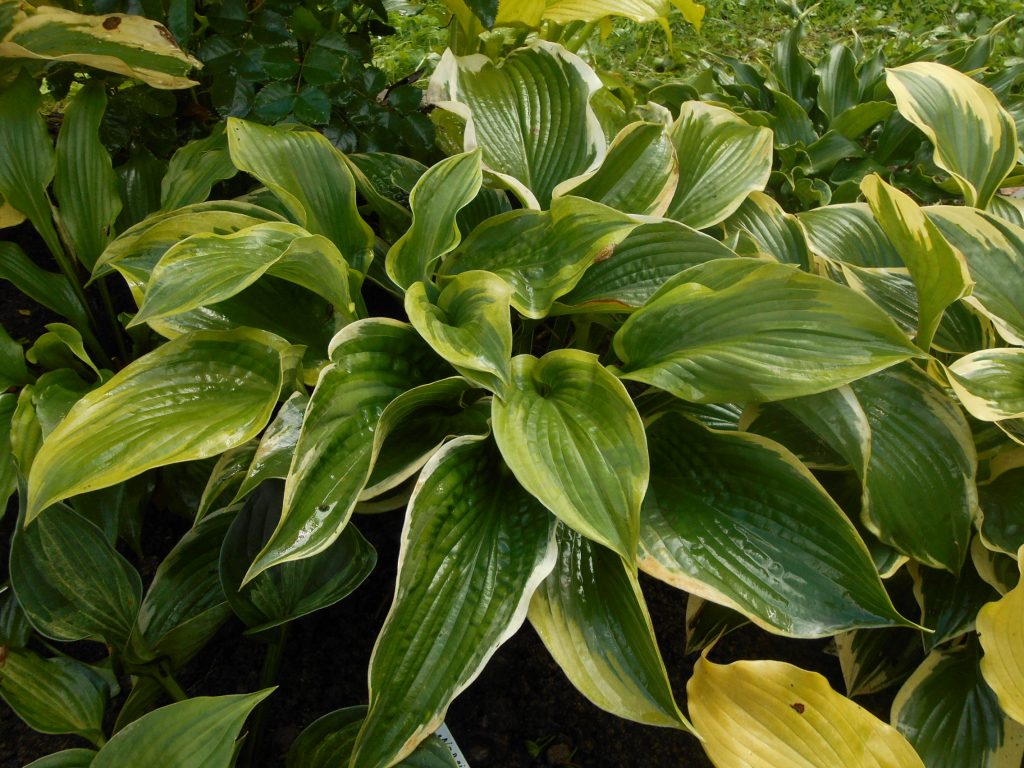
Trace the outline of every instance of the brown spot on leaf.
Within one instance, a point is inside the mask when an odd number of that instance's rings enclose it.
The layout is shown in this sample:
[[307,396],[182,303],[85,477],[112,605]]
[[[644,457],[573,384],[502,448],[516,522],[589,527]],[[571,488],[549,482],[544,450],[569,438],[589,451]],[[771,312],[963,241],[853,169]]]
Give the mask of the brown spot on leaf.
[[178,42],[171,32],[162,24],[156,24],[155,27],[160,36],[176,47],[178,47]]
[[790,705],[793,710],[802,715],[805,711],[805,704],[797,702]]
[[600,250],[593,260],[594,264],[607,260],[612,257],[614,250],[614,246],[606,246]]
[[117,16],[109,16],[103,20],[102,25],[104,29],[108,30],[112,30],[116,29],[120,26],[121,22],[121,18]]

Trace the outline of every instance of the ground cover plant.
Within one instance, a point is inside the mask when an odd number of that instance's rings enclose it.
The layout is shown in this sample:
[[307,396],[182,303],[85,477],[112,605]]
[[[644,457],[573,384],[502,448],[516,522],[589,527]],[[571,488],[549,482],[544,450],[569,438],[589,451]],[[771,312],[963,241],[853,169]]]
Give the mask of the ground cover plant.
[[[321,714],[289,746],[288,765],[452,766],[435,733],[450,705],[526,621],[574,687],[602,710],[700,742],[714,765],[1016,766],[1024,753],[1021,550],[1024,204],[1003,191],[1021,186],[1019,127],[1013,115],[1019,71],[950,66],[991,45],[993,37],[893,67],[857,48],[834,48],[816,67],[799,53],[801,22],[784,37],[768,74],[738,62],[664,83],[642,102],[577,55],[612,10],[640,23],[666,16],[668,3],[451,3],[450,41],[423,96],[443,159],[427,164],[394,152],[342,152],[327,130],[234,117],[172,154],[156,203],[121,218],[132,197],[100,140],[106,93],[91,82],[71,90],[55,143],[38,108],[42,91],[21,50],[0,97],[0,187],[7,224],[26,216],[54,257],[50,272],[5,242],[0,275],[62,317],[28,347],[0,335],[0,487],[13,533],[0,609],[0,697],[35,730],[88,739],[36,765],[256,765],[263,757],[266,708],[294,621],[347,598],[374,570],[377,554],[358,528],[375,515],[404,516],[394,595],[368,667],[368,702]],[[890,718],[878,718],[813,673],[773,660],[712,661],[716,639],[748,622],[778,636],[833,639],[849,697],[897,687]],[[233,615],[267,651],[258,689],[216,697],[182,687],[179,675]],[[695,664],[685,691],[673,690],[640,585],[641,572],[676,588]],[[192,63],[176,46],[143,73],[122,46],[111,59],[71,60],[172,87]],[[142,579],[141,531],[150,515],[185,515],[189,529]],[[907,161],[874,161],[854,139],[877,143],[899,117]],[[805,165],[824,141],[859,169],[842,179]],[[92,37],[106,42],[112,18],[111,13],[89,23]],[[111,294],[124,287],[132,309],[119,315]],[[866,124],[851,139],[835,123]],[[790,141],[793,123],[814,133]],[[701,9],[678,3],[696,25]]]

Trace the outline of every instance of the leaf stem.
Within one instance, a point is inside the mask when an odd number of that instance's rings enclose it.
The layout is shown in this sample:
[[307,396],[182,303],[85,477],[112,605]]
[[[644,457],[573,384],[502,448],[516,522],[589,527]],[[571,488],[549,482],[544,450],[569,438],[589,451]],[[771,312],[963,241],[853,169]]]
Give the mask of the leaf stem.
[[[276,629],[268,642],[259,681],[258,689],[263,690],[276,684],[284,654],[289,625],[285,624]],[[253,716],[251,728],[238,764],[244,768],[256,765],[258,761],[257,756],[262,754],[262,745],[268,708],[264,701],[257,707]]]
[[128,352],[121,329],[118,323],[115,309],[104,277],[99,280],[97,284],[104,310],[116,347],[117,353],[123,365],[130,361]]

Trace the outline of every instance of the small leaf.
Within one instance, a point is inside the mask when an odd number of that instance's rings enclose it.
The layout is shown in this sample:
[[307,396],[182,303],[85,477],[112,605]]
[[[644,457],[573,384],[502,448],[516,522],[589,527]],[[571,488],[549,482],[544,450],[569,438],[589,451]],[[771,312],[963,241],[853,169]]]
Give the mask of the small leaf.
[[435,302],[431,302],[424,283],[414,283],[406,292],[405,307],[411,323],[437,354],[445,359],[470,380],[499,394],[503,392],[509,378],[509,362],[512,355],[512,331],[510,319],[510,300],[513,290],[501,277],[485,271],[462,272],[447,282]]
[[78,734],[99,745],[104,740],[103,723],[109,692],[106,681],[93,669],[66,656],[44,658],[29,650],[5,647],[0,654],[0,696],[22,720],[35,730],[47,734]]
[[118,732],[98,753],[89,768],[121,768],[126,765],[159,765],[163,768],[194,768],[201,765],[213,768],[226,768],[231,764],[236,747],[235,741],[252,709],[275,690],[268,689],[259,693],[194,698],[168,705],[143,716]]
[[697,663],[687,687],[690,714],[697,730],[702,736],[705,750],[717,768],[744,768],[757,765],[782,765],[821,768],[829,766],[859,766],[865,768],[924,768],[924,764],[901,733],[834,691],[823,676],[778,661],[741,661],[726,665],[716,665],[702,658]]
[[228,332],[199,332],[178,338],[135,361],[77,403],[63,421],[50,434],[37,455],[29,477],[27,523],[52,503],[76,494],[112,485],[157,466],[214,456],[253,437],[268,423],[283,382],[283,356],[287,346],[283,339],[262,331],[242,329]]
[[352,753],[351,768],[382,768],[404,758],[441,725],[450,702],[477,677],[489,659],[525,620],[529,598],[553,565],[553,519],[504,469],[501,458],[488,438],[462,437],[442,448],[425,466],[408,507],[399,560],[399,572],[394,602],[376,644],[370,664],[370,708]]
[[86,639],[100,639],[122,650],[126,645],[142,599],[142,583],[138,573],[108,542],[97,527],[61,504],[50,505],[28,528],[19,526],[11,546],[11,580],[20,604],[34,626],[43,634],[55,640],[69,642]]
[[649,469],[646,440],[640,417],[625,388],[598,361],[596,355],[569,349],[553,351],[540,359],[525,354],[512,359],[511,382],[504,396],[493,398],[492,415],[495,438],[505,460],[521,484],[568,526],[618,553],[628,563],[634,562],[639,532],[640,503],[647,488]]
[[649,725],[693,730],[676,705],[639,584],[632,568],[613,552],[583,537],[564,526],[558,526],[558,557],[553,571],[541,584],[530,603],[529,620],[548,650],[576,688],[593,703],[614,715]]

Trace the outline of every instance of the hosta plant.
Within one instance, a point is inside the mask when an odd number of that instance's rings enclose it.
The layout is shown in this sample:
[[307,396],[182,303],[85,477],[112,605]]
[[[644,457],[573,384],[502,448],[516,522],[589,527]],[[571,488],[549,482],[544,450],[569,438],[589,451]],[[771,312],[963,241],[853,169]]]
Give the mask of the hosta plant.
[[[716,765],[997,765],[1020,760],[1018,525],[1020,288],[1024,242],[1018,208],[997,193],[1020,159],[1014,121],[985,87],[941,64],[914,64],[885,73],[899,112],[934,144],[934,159],[968,204],[925,208],[877,175],[865,177],[861,201],[794,215],[763,193],[772,169],[772,133],[722,106],[688,100],[674,120],[656,106],[618,117],[594,106],[601,83],[584,61],[558,44],[537,40],[502,60],[446,53],[427,91],[452,156],[426,169],[346,157],[317,132],[229,120],[224,133],[231,165],[251,178],[254,191],[236,200],[196,201],[152,215],[118,236],[97,259],[92,275],[121,274],[139,307],[132,320],[168,340],[53,415],[24,390],[11,403],[15,466],[24,483],[11,575],[18,604],[34,628],[54,641],[101,637],[139,680],[132,717],[152,706],[146,688],[173,689],[173,670],[208,639],[208,611],[231,609],[254,633],[266,633],[352,589],[373,561],[356,529],[360,514],[405,510],[395,596],[370,662],[368,708],[339,710],[315,722],[295,743],[290,762],[370,768],[433,764],[431,738],[453,699],[473,681],[501,645],[528,620],[571,683],[600,708],[641,723],[698,733]],[[191,528],[146,593],[114,552],[105,555],[101,598],[73,604],[59,588],[52,537],[103,538],[66,505],[85,495],[123,487],[156,470],[215,458]],[[640,570],[679,589],[692,614],[693,648],[744,621],[796,639],[834,637],[851,696],[905,680],[887,725],[829,688],[820,677],[777,662],[697,663],[683,712],[669,682],[638,579]],[[172,716],[180,737],[199,701],[235,714],[258,703],[252,698],[182,701],[141,717],[92,757]],[[219,569],[216,607],[205,589],[174,589],[200,555]],[[417,176],[405,205],[383,191],[400,174]],[[186,622],[165,606],[172,596],[189,603]]]

